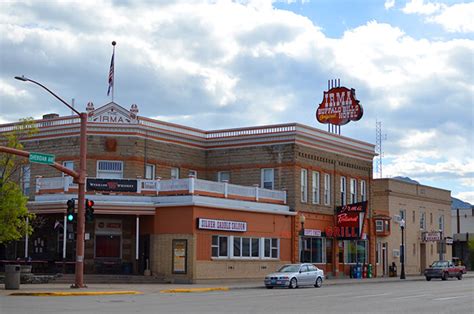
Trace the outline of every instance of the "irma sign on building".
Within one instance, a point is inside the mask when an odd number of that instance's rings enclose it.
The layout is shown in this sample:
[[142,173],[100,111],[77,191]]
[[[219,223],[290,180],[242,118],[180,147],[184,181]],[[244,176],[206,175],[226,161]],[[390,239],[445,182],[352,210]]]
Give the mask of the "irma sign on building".
[[323,99],[316,112],[316,117],[319,122],[324,124],[343,125],[347,124],[350,121],[355,121],[360,120],[363,114],[363,109],[359,102],[355,96],[355,89],[349,89],[345,87],[334,87],[324,92]]

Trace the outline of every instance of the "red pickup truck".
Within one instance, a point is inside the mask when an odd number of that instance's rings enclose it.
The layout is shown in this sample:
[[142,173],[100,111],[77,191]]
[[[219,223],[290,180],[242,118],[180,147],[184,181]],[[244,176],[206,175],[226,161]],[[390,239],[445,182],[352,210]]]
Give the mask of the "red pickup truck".
[[455,266],[453,262],[449,261],[435,261],[429,268],[425,269],[424,274],[427,281],[429,281],[433,278],[441,278],[442,280],[446,280],[451,277],[455,277],[461,281],[463,273],[465,273],[465,266]]

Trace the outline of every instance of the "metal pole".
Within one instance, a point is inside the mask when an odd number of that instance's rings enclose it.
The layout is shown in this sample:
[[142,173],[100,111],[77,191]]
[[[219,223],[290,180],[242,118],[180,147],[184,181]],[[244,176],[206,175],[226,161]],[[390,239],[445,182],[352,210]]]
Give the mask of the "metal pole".
[[65,213],[63,220],[63,252],[62,257],[63,255],[63,260],[67,259],[66,258],[66,254],[67,234],[67,216]]
[[85,223],[85,185],[86,169],[87,147],[87,113],[81,113],[80,116],[81,120],[80,131],[80,163],[78,183],[78,215],[76,247],[75,279],[75,284],[70,287],[74,288],[81,288],[86,287],[83,282],[84,262],[84,245]]
[[135,257],[137,261],[139,258],[139,216],[137,216],[136,219],[136,252]]
[[402,251],[400,255],[401,257],[401,270],[400,279],[406,279],[405,272],[405,268],[404,266],[405,260],[404,235],[404,226],[401,226],[402,236],[402,240],[401,251]]
[[26,260],[28,257],[28,250],[29,238],[28,231],[29,219],[30,218],[26,217],[26,225],[25,242],[25,249],[24,256]]

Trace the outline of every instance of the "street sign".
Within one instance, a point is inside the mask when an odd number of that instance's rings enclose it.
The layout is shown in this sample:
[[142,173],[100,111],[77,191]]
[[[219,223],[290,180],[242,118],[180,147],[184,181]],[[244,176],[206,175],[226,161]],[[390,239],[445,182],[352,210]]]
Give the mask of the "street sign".
[[50,165],[54,164],[55,160],[55,155],[40,153],[31,152],[29,157],[29,161],[31,162],[45,164]]

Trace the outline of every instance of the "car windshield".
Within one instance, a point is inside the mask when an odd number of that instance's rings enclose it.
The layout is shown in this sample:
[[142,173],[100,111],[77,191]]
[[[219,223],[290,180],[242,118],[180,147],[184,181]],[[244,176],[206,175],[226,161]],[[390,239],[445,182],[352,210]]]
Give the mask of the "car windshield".
[[437,261],[433,263],[432,266],[433,267],[446,267],[448,266],[448,262],[444,261]]
[[282,267],[277,271],[280,272],[298,272],[300,268],[300,265],[286,265]]

